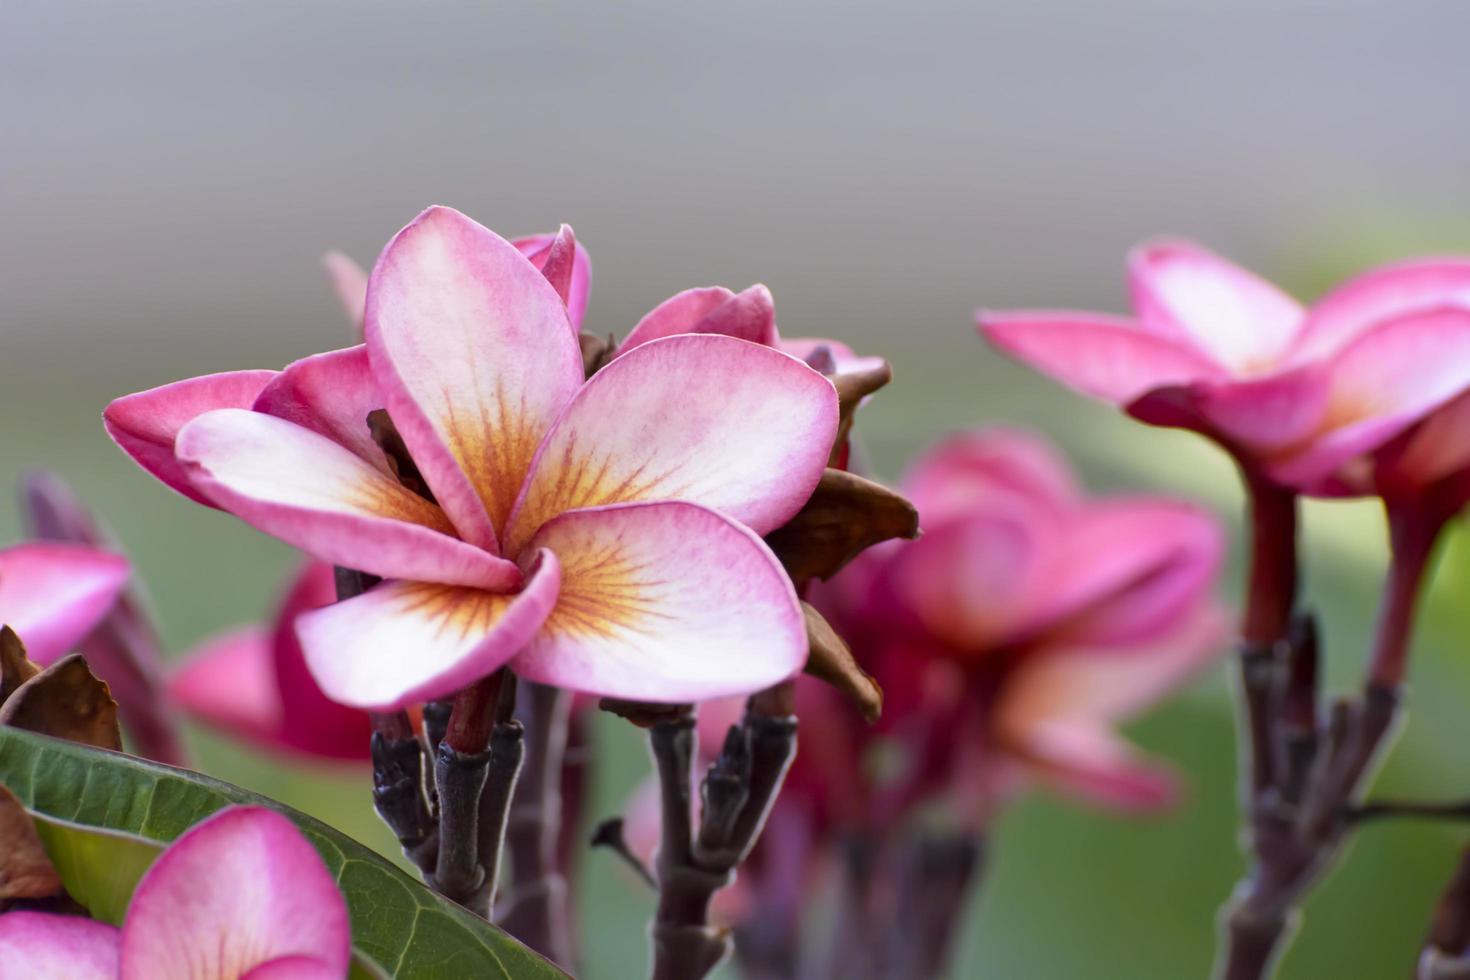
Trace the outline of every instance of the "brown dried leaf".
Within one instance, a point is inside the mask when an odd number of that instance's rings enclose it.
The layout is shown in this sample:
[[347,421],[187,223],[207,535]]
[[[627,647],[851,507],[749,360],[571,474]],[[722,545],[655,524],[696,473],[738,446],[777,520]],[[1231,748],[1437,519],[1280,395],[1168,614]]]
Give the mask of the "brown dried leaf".
[[371,435],[386,457],[394,475],[403,486],[431,502],[436,502],[432,491],[421,474],[395,424],[385,409],[377,409],[367,415],[367,424]]
[[865,549],[882,541],[894,538],[915,538],[918,533],[918,514],[913,505],[901,495],[875,482],[844,471],[828,468],[803,509],[784,525],[765,537],[795,583],[829,578]]
[[6,725],[101,748],[121,751],[122,745],[117,714],[117,702],[112,698],[107,684],[92,673],[83,657],[74,654],[55,663],[20,686],[0,707],[0,725]]
[[846,643],[820,613],[808,603],[802,602],[810,653],[805,668],[805,672],[835,688],[854,702],[870,724],[882,715],[883,693],[877,682],[858,665]]
[[617,349],[616,338],[610,333],[605,339],[583,332],[578,336],[583,359],[585,377],[590,378],[611,360]]
[[32,900],[53,898],[61,894],[64,888],[47,855],[31,818],[18,798],[5,787],[0,784],[0,908],[5,903],[17,900]]
[[863,399],[888,384],[892,379],[892,367],[885,362],[880,366],[864,370],[847,372],[833,375],[829,378],[837,390],[839,402],[839,427],[828,465],[838,465],[852,428],[856,410]]
[[16,633],[8,626],[0,626],[0,704],[4,703],[19,687],[41,672],[41,668],[29,660],[22,642]]
[[599,709],[617,715],[631,722],[638,727],[647,728],[664,721],[670,721],[690,712],[693,706],[687,704],[675,704],[653,703],[611,698],[602,698],[599,702]]

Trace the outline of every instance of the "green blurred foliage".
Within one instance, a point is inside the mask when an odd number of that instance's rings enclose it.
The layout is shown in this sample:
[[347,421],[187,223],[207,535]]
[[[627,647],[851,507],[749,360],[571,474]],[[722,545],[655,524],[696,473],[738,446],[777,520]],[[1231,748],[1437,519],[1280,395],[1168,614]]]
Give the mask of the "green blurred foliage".
[[[963,942],[956,976],[1166,980],[1205,976],[1212,957],[1216,913],[1243,869],[1237,846],[1233,730],[1227,657],[1185,694],[1140,720],[1130,731],[1142,750],[1173,760],[1190,788],[1181,808],[1151,819],[1124,819],[1050,797],[1032,796],[1010,809],[994,827],[989,871]],[[267,613],[295,558],[288,549],[223,516],[192,505],[138,474],[106,440],[97,417],[109,397],[169,378],[165,365],[151,365],[147,376],[90,362],[61,386],[54,377],[17,377],[5,392],[5,405],[28,409],[0,414],[0,482],[10,485],[25,467],[40,463],[62,472],[116,528],[150,592],[172,657],[213,632]],[[916,451],[947,430],[1000,421],[1041,429],[1071,451],[1093,490],[1151,489],[1186,494],[1220,510],[1238,535],[1239,495],[1232,470],[1217,452],[1187,434],[1149,430],[1057,389],[985,350],[957,310],[955,324],[875,347],[895,363],[896,383],[864,409],[859,428],[876,472],[892,478]],[[1357,838],[1344,862],[1312,899],[1281,975],[1287,980],[1406,976],[1433,906],[1466,834],[1457,828],[1408,823],[1367,827]],[[1449,797],[1470,792],[1465,753],[1470,666],[1462,648],[1470,621],[1462,596],[1470,573],[1470,544],[1459,530],[1444,555],[1416,644],[1410,716],[1377,783],[1383,793]],[[1360,671],[1384,558],[1381,521],[1371,503],[1310,504],[1306,518],[1306,599],[1324,617],[1329,686],[1348,690]],[[190,741],[202,769],[321,817],[387,855],[397,848],[371,812],[365,769],[314,765],[251,752],[195,730]],[[642,974],[652,897],[605,854],[585,853],[578,902],[587,978],[617,980]],[[615,813],[649,767],[639,732],[611,718],[599,718],[589,821]],[[1308,294],[1344,269],[1425,247],[1387,226],[1383,240],[1291,252],[1312,259],[1286,263]],[[1239,548],[1223,580],[1227,597],[1238,596]],[[13,513],[0,514],[0,538],[19,533]]]

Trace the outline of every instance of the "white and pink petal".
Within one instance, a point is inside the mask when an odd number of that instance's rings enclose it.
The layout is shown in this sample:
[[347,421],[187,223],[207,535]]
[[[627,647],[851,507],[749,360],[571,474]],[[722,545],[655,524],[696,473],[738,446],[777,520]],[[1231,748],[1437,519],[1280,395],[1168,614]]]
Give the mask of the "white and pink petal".
[[210,506],[215,506],[191,484],[175,457],[174,447],[177,434],[186,424],[204,413],[221,408],[250,408],[262,390],[278,372],[263,370],[248,370],[202,376],[172,383],[119,398],[110,403],[104,412],[104,425],[111,438],[140,466],[171,488],[195,501]]
[[1247,375],[1265,370],[1278,362],[1300,333],[1305,315],[1304,307],[1273,284],[1205,249],[1188,241],[1168,240],[1149,243],[1132,250],[1128,260],[1130,285],[1135,311],[1143,327],[1160,335],[1185,338],[1234,375]]
[[541,272],[510,243],[457,211],[437,206],[423,213],[391,240],[371,275],[366,312],[366,336],[374,375],[385,397],[387,408],[419,470],[463,539],[492,551],[541,439],[583,380],[582,356],[562,299]]
[[525,679],[597,695],[656,702],[690,702],[755,691],[791,677],[801,669],[807,654],[804,620],[792,585],[770,550],[751,530],[708,508],[687,502],[614,505],[565,513],[541,528],[531,545],[556,553],[562,567],[561,593],[553,611],[526,651],[512,662],[512,670]]
[[260,807],[230,807],[195,825],[166,849],[143,876],[132,898],[122,930],[120,980],[187,980],[198,977],[243,977],[282,960],[313,960],[332,975],[345,976],[351,959],[351,937],[346,902],[321,857],[291,821],[275,811]]
[[0,915],[0,977],[4,980],[116,980],[118,972],[119,931],[112,926],[82,917],[27,911],[13,911]]
[[402,581],[382,583],[362,595],[300,616],[296,628],[313,678],[327,697],[344,705],[373,710],[394,710],[419,702],[446,697],[497,670],[526,648],[552,611],[560,588],[561,571],[555,554],[539,554],[518,594],[496,593],[468,588]]
[[983,311],[977,316],[981,332],[990,342],[1011,357],[1081,393],[1122,406],[1157,388],[1225,377],[1225,371],[1184,339],[1146,332],[1130,321],[1099,314],[1058,311]]
[[258,412],[222,410],[198,418],[179,433],[178,455],[194,485],[215,503],[265,533],[271,534],[326,562],[386,577],[403,577],[488,588],[511,588],[520,578],[516,566],[452,536],[454,529],[437,506],[406,488],[336,442],[293,423]]
[[0,625],[9,625],[22,640],[31,659],[45,666],[72,650],[104,618],[123,589],[129,573],[129,563],[120,556],[79,545],[57,542],[34,542],[0,550]]
[[832,383],[796,359],[767,347],[720,336],[680,335],[644,344],[600,370],[576,395],[538,452],[505,538],[509,555],[517,553],[545,522],[568,510],[635,501],[684,500],[715,508],[765,534],[782,524],[806,502],[825,468],[837,428],[837,398]]

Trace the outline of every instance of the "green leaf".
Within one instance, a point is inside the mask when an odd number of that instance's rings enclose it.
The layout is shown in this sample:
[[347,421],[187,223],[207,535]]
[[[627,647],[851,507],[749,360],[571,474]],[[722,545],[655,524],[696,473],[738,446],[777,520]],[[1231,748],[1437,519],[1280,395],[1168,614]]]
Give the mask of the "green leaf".
[[127,906],[139,880],[164,848],[162,844],[135,835],[78,824],[32,810],[31,815],[42,843],[68,894],[87,909],[93,918],[115,925],[121,925]]
[[[402,980],[460,980],[464,978],[560,978],[565,974],[500,930],[436,894],[369,849],[316,820],[257,795],[206,776],[7,727],[0,727],[0,780],[38,817],[38,829],[58,841],[62,860],[76,866],[100,855],[127,852],[139,876],[147,865],[136,866],[149,842],[167,844],[210,813],[232,804],[269,806],[289,816],[316,847],[347,897],[355,946],[362,962],[353,976],[373,977],[373,971]],[[97,876],[88,895],[110,916],[120,917],[119,898],[124,872]],[[86,834],[88,830],[114,831],[118,834]],[[119,833],[145,839],[130,842]]]

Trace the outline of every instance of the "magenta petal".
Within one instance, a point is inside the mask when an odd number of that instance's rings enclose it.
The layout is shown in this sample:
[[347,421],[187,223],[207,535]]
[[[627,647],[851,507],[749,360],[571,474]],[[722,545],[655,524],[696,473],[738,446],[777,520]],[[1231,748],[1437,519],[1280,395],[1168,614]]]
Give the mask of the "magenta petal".
[[115,399],[104,411],[104,425],[111,438],[144,469],[178,492],[206,506],[215,506],[191,484],[175,457],[174,446],[177,434],[188,422],[209,411],[222,408],[249,408],[260,392],[275,375],[274,371],[252,370],[201,376]]
[[641,319],[619,345],[618,353],[625,353],[647,342],[669,336],[690,332],[711,313],[733,299],[735,293],[723,287],[699,287],[685,290],[662,302]]
[[269,633],[259,627],[247,627],[207,641],[172,671],[168,681],[168,695],[187,713],[219,729],[260,745],[278,745],[284,716],[272,664]]
[[138,883],[122,929],[120,980],[163,980],[174,977],[239,977],[282,958],[299,957],[320,961],[337,976],[345,976],[350,960],[350,930],[345,900],[318,853],[288,818],[262,807],[230,807],[194,826],[167,848]]
[[394,710],[418,702],[444,697],[498,669],[523,649],[549,615],[556,601],[562,572],[555,556],[543,553],[518,594],[496,594],[473,589],[413,582],[386,582],[359,596],[300,616],[297,628],[310,672],[326,696],[341,703],[371,710]]
[[1058,624],[1069,642],[1081,645],[1141,644],[1178,625],[1180,618],[1209,595],[1225,553],[1225,533],[1211,514],[1177,501],[1135,498],[1091,505],[1079,514],[1079,521],[1064,534],[1063,568],[1050,574],[1051,588],[1042,616]]
[[118,597],[130,572],[128,563],[123,557],[77,545],[55,542],[21,544],[0,551],[0,624],[9,625],[21,638],[31,659],[45,666],[72,649],[102,620]]
[[981,652],[1005,646],[1026,621],[1037,594],[1045,589],[1043,557],[1056,546],[1047,528],[1023,510],[994,509],[925,525],[923,536],[896,549],[891,568],[894,596],[915,616],[924,630],[961,652]]
[[1293,360],[1300,361],[1332,354],[1382,322],[1415,312],[1446,306],[1470,307],[1470,258],[1449,257],[1413,260],[1382,266],[1354,278],[1333,290],[1313,305],[1292,356]]
[[1161,335],[1186,336],[1217,362],[1239,375],[1274,364],[1297,337],[1306,314],[1300,304],[1269,282],[1193,243],[1182,241],[1158,241],[1137,248],[1129,254],[1129,275],[1135,310],[1143,326]]
[[734,295],[731,299],[708,313],[696,326],[696,332],[729,336],[772,347],[777,346],[779,339],[776,325],[773,299],[767,287],[762,284],[756,284]]
[[765,534],[783,524],[805,503],[823,473],[837,429],[837,397],[831,383],[796,359],[769,348],[722,336],[680,335],[645,344],[602,369],[578,392],[539,449],[505,538],[508,554],[516,554],[542,524],[564,511],[621,502],[678,499],[713,507]]
[[1066,460],[1047,441],[1026,431],[996,427],[950,436],[923,454],[902,481],[905,494],[919,509],[926,523],[931,525],[978,510],[996,502],[1017,501],[1058,513],[1076,505],[1081,499],[1081,490]]
[[77,916],[66,916],[24,911],[0,914],[0,977],[4,980],[116,980],[118,972],[119,931],[110,925]]
[[1029,632],[1064,628],[1069,635],[1086,636],[1096,643],[1143,638],[1174,623],[1179,606],[1193,602],[1208,590],[1224,553],[1225,538],[1216,518],[1201,509],[1172,500],[1135,498],[1095,503],[1083,509],[1061,535],[1062,546],[1052,553],[1045,594],[1030,616]]
[[293,582],[283,602],[271,635],[271,648],[274,676],[284,713],[283,739],[288,746],[306,753],[327,758],[357,760],[368,758],[372,723],[366,713],[330,700],[322,691],[310,673],[296,628],[301,615],[334,603],[337,596],[334,567],[324,562],[308,562]]
[[1335,357],[1331,365],[1331,390],[1322,433],[1305,446],[1270,463],[1269,471],[1275,479],[1296,487],[1309,488],[1355,457],[1372,452],[1470,386],[1470,310],[1440,309],[1387,321],[1358,337]]
[[1212,435],[1257,452],[1267,452],[1291,446],[1310,436],[1321,424],[1327,410],[1330,387],[1330,372],[1324,364],[1310,363],[1280,373],[1248,379],[1201,383],[1194,392],[1194,407],[1205,420]]
[[240,980],[340,980],[342,974],[325,961],[317,958],[298,956],[292,956],[275,959],[253,969],[243,976]]
[[368,421],[369,413],[384,407],[384,400],[373,378],[365,344],[350,348],[310,356],[290,364],[263,389],[253,404],[253,409],[286,420],[331,439],[386,473],[390,473],[386,459],[372,436]]
[[260,530],[277,537],[325,561],[385,577],[401,577],[493,588],[513,587],[521,575],[515,565],[451,536],[452,529],[441,510],[333,441],[287,421],[258,412],[222,410],[198,418],[179,433],[178,453],[194,484],[225,509]]
[[1185,616],[1177,617],[1173,628],[1131,648],[1065,648],[1035,651],[1010,676],[996,705],[994,723],[1005,744],[1052,784],[1106,804],[1149,809],[1170,802],[1173,780],[1155,766],[1139,760],[1133,750],[1111,730],[1111,725],[1153,705],[1228,651],[1228,626],[1223,611],[1204,600]]
[[362,328],[368,280],[366,272],[352,259],[340,251],[332,250],[323,256],[323,264],[333,288],[350,324],[360,333]]
[[978,320],[983,335],[998,348],[1019,361],[1084,394],[1117,404],[1129,403],[1154,388],[1225,376],[1223,370],[1184,340],[1148,333],[1129,321],[1099,314],[1045,311],[1005,312],[981,311]]
[[1393,460],[1394,479],[1407,486],[1422,488],[1470,467],[1470,394],[1464,394],[1430,414],[1414,432],[1403,449]]
[[530,545],[556,553],[562,567],[561,592],[550,618],[512,667],[520,677],[584,693],[657,702],[686,702],[755,691],[781,681],[799,671],[807,656],[805,625],[793,587],[771,551],[751,530],[712,510],[685,502],[612,505],[566,513],[543,526]]
[[773,300],[767,286],[756,284],[737,294],[722,287],[709,287],[686,290],[663,302],[640,321],[619,347],[619,353],[624,353],[649,341],[679,334],[694,333],[722,335],[774,347],[779,343]]
[[[564,224],[557,233],[536,235],[513,240],[512,244],[528,258],[553,284],[564,300],[573,331],[581,331],[590,297],[591,279],[591,264],[589,254],[575,238],[570,227]],[[563,252],[558,251],[557,245],[564,237],[571,240],[573,255],[569,277],[565,287],[558,285],[564,274],[559,269],[565,261]],[[546,274],[547,265],[552,265],[552,273]]]
[[374,375],[385,395],[388,410],[423,477],[464,540],[492,552],[542,437],[584,379],[582,355],[562,300],[540,272],[509,243],[457,211],[437,206],[422,213],[389,243],[372,274],[367,305],[366,336]]

